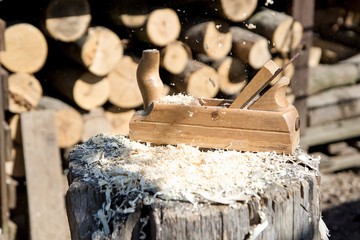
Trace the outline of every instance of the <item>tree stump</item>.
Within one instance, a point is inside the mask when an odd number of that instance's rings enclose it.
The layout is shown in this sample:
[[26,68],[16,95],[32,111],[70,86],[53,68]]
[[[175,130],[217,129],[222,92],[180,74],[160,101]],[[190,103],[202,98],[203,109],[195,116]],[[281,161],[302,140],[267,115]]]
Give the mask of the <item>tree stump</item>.
[[298,148],[293,155],[279,155],[268,152],[247,152],[208,150],[203,150],[184,145],[172,146],[151,146],[132,141],[122,136],[96,135],[84,143],[75,147],[70,154],[70,169],[68,177],[70,186],[67,193],[67,210],[72,239],[220,239],[320,239],[319,224],[321,227],[318,165],[320,160],[308,155]]

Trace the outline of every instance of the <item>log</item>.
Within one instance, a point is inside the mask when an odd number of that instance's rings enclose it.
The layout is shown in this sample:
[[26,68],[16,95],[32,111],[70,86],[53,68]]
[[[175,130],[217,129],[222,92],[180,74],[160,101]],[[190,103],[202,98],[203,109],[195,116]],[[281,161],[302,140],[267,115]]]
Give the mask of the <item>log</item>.
[[91,110],[87,113],[82,115],[83,119],[84,125],[83,131],[81,137],[81,141],[84,142],[88,140],[91,137],[97,134],[103,133],[107,134],[111,134],[112,128],[110,121],[106,118],[105,114],[104,109],[99,107]]
[[57,146],[55,120],[55,114],[51,111],[41,110],[43,111],[33,111],[22,113],[21,118],[22,137],[25,165],[28,203],[28,209],[30,226],[30,238],[39,240],[52,239],[69,239],[69,233],[65,208],[65,202],[63,194],[59,189],[53,186],[62,186],[62,171],[59,150]]
[[360,166],[360,154],[358,153],[353,153],[355,154],[342,155],[333,157],[329,157],[327,161],[320,165],[320,169],[322,173],[328,173],[346,170],[346,169],[359,168]]
[[39,103],[38,109],[51,110],[55,112],[56,127],[57,139],[57,144],[59,148],[67,148],[72,146],[80,142],[81,137],[83,129],[83,120],[81,114],[74,108],[62,101],[58,99],[47,96],[43,96]]
[[[173,239],[176,234],[176,239],[246,239],[246,235],[251,239],[291,239],[295,236],[300,239],[320,239],[319,226],[320,216],[318,167],[304,166],[309,168],[306,175],[297,156],[301,156],[310,159],[306,154],[290,156],[297,164],[288,163],[278,168],[278,159],[284,156],[266,154],[262,157],[255,158],[257,153],[232,152],[232,157],[226,157],[217,151],[210,150],[200,155],[200,150],[186,146],[152,147],[140,144],[135,146],[127,138],[99,135],[74,148],[70,155],[69,181],[70,185],[66,198],[72,239],[89,239],[96,236],[102,239],[110,235],[114,239],[128,239],[145,237],[149,239]],[[281,179],[269,176],[280,170],[286,172]],[[249,165],[245,167],[241,161],[247,157]],[[234,185],[235,180],[240,187],[230,193]],[[239,176],[238,181],[228,176]],[[262,167],[256,164],[267,161]],[[251,186],[258,186],[257,190],[253,191]],[[254,171],[262,174],[246,174]],[[187,174],[192,175],[191,179],[186,179]],[[101,161],[101,166],[92,163]],[[262,171],[266,166],[272,169]],[[241,185],[244,180],[249,184]],[[92,171],[100,173],[95,176]],[[158,171],[154,176],[153,171]],[[129,170],[130,164],[133,170]]]
[[197,61],[193,60],[188,62],[186,69],[181,74],[177,75],[173,75],[170,80],[176,89],[180,92],[184,92],[195,97],[200,97],[211,98],[217,95],[220,87],[219,84],[219,76],[214,68]]
[[[325,124],[314,126],[308,127],[306,130],[306,134],[300,140],[300,145],[303,147],[315,146],[342,140],[358,137],[360,134],[360,130],[358,126],[358,122],[360,121],[360,117],[354,117],[349,119],[343,119]],[[341,128],[338,127],[341,126]]]
[[8,121],[9,126],[10,128],[11,138],[12,142],[18,145],[22,145],[21,138],[21,131],[20,118],[20,114],[14,114]]
[[4,32],[5,34],[6,25],[5,20],[4,22],[1,18],[0,21],[0,52],[3,52],[5,49],[5,37],[4,34],[5,36]]
[[11,157],[9,162],[8,160],[5,164],[6,172],[8,176],[19,178],[25,177],[25,170],[24,159],[23,150],[22,146],[21,146],[17,144],[13,144],[12,148],[11,149]]
[[270,55],[268,40],[264,37],[243,28],[234,26],[229,29],[232,34],[232,53],[245,63],[250,65],[253,69],[260,69],[265,63],[271,59],[271,53]]
[[112,128],[111,134],[119,135],[123,135],[127,136],[129,133],[129,123],[132,116],[134,115],[135,111],[134,109],[121,109],[115,106],[111,106],[105,110],[105,117],[107,118],[111,125],[111,130]]
[[256,28],[251,30],[265,37],[271,41],[272,46],[277,51],[283,54],[286,54],[298,48],[300,44],[302,39],[303,29],[302,24],[289,15],[285,13],[266,9],[256,13],[250,17],[247,21],[251,24],[255,25]]
[[177,14],[173,9],[169,8],[161,8],[151,11],[148,16],[146,20],[145,25],[136,31],[137,37],[142,41],[147,42],[156,46],[162,47],[174,41],[179,37],[181,30],[181,26],[179,18]]
[[[174,0],[169,3],[171,7],[177,8],[185,6],[194,9],[202,9],[204,8],[214,14],[221,17],[225,20],[233,22],[241,22],[245,20],[251,16],[255,11],[259,0],[215,0],[211,1],[203,0],[180,0],[174,1]],[[204,14],[207,15],[207,10]],[[193,13],[197,14],[198,12]]]
[[108,74],[107,78],[110,86],[109,98],[109,102],[116,106],[123,108],[133,108],[141,106],[143,102],[140,90],[137,81],[136,76],[136,72],[138,65],[139,60],[133,57],[126,55],[125,54],[112,71]]
[[308,116],[309,126],[313,126],[344,119],[355,117],[360,115],[360,98],[359,96],[360,84],[359,84],[348,87],[341,87],[328,90],[311,96],[307,99],[308,105]]
[[85,34],[90,23],[91,19],[90,8],[89,4],[87,0],[59,0],[51,0],[48,4],[46,8],[45,15],[45,26],[47,31],[52,38],[65,42],[72,42],[77,40]]
[[225,94],[230,96],[239,94],[240,91],[244,88],[248,81],[247,75],[247,71],[246,67],[239,59],[229,56],[221,60],[215,61],[212,65],[217,71],[219,78],[219,83],[220,91]]
[[16,180],[9,176],[7,176],[6,181],[7,188],[8,194],[8,206],[10,210],[14,210],[16,208],[17,198],[17,187],[18,183]]
[[9,95],[8,94],[9,100],[9,111],[13,113],[19,113],[24,112],[30,110],[34,108],[38,105],[43,94],[42,87],[38,79],[36,79],[33,75],[23,72],[15,73],[9,75],[8,79]]
[[47,57],[48,51],[48,46],[46,40],[44,36],[39,29],[32,25],[27,23],[19,23],[7,27],[5,31],[5,40],[6,50],[0,53],[1,61],[4,67],[13,72],[18,72],[33,73],[38,72],[42,68],[45,63]]
[[161,56],[160,58],[161,62],[160,63],[161,67],[167,71],[172,74],[179,74],[184,71],[188,62],[192,58],[192,54],[190,49],[189,46],[184,43],[180,41],[177,41],[170,43],[160,50],[160,54]]
[[360,59],[360,55],[356,55],[347,61],[345,60],[336,64],[321,64],[315,67],[309,68],[308,90],[307,90],[309,95],[328,89],[340,86],[349,85],[357,83],[360,78],[360,69],[359,65]]
[[[9,217],[10,215],[8,199],[8,195],[6,183],[6,172],[5,165],[10,157],[11,142],[10,135],[10,130],[7,124],[4,119],[0,119],[0,158],[0,226],[2,230],[2,234],[6,240],[10,235],[11,231],[10,226],[10,222]],[[3,106],[0,105],[0,111],[3,111]]]
[[81,69],[73,65],[65,65],[63,66],[59,66],[56,71],[56,74],[51,74],[51,72],[47,75],[49,85],[50,85],[58,92],[77,106],[85,110],[89,110],[101,106],[108,100],[110,92],[110,87],[109,80],[105,77],[96,76],[89,72]]
[[62,48],[66,54],[74,60],[82,65],[89,71],[95,75],[100,76],[104,76],[108,74],[116,65],[123,55],[123,47],[120,38],[111,30],[105,27],[99,26],[89,27],[85,35],[75,42],[62,45]]
[[350,145],[345,141],[340,141],[342,142],[337,142],[328,144],[327,147],[327,151],[330,155],[335,156],[340,155],[344,155],[357,154],[360,152],[356,148]]
[[358,51],[356,49],[352,48],[340,43],[323,39],[319,37],[314,36],[313,39],[313,46],[318,47],[320,47],[322,51],[321,59],[321,63],[324,64],[334,64],[351,57],[355,55]]
[[[277,82],[280,78],[285,77],[289,78],[290,80],[293,79],[295,72],[295,67],[293,63],[291,61],[286,67],[279,75],[272,80],[270,84],[272,85]],[[290,61],[288,60],[290,59],[277,57],[272,60],[278,65],[278,66],[283,67]]]
[[314,67],[319,65],[321,61],[323,53],[323,50],[319,47],[312,46],[309,51],[308,66],[310,67]]
[[254,12],[257,6],[258,1],[256,0],[216,0],[215,2],[214,0],[215,8],[211,7],[210,8],[214,11],[219,14],[226,19],[231,21],[234,22],[241,22],[245,20],[251,16]]
[[191,26],[186,29],[184,29],[182,39],[193,51],[197,53],[204,54],[213,60],[218,60],[228,55],[231,49],[232,45],[232,34],[229,30],[228,24],[224,22],[220,21],[206,21]]
[[142,1],[124,0],[120,2],[116,0],[108,1],[107,9],[106,13],[107,13],[112,22],[118,25],[133,29],[139,28],[145,25],[148,15],[150,11],[147,1]]

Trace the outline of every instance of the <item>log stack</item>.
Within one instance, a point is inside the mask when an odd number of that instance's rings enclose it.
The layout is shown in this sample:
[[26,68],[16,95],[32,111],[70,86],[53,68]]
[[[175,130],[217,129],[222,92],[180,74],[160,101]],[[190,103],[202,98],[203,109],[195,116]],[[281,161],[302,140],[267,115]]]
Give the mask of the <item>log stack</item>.
[[[13,147],[13,157],[7,165],[8,175],[19,178],[25,177],[20,124],[21,114],[31,111],[50,110],[55,112],[57,140],[57,145],[64,153],[76,144],[81,143],[96,133],[128,134],[128,123],[133,113],[143,107],[143,101],[136,82],[136,71],[142,50],[149,48],[159,49],[161,53],[161,65],[160,74],[166,89],[163,95],[181,92],[200,97],[218,97],[235,98],[259,69],[267,60],[272,59],[283,66],[292,56],[302,48],[303,25],[292,16],[288,6],[273,5],[267,1],[247,0],[216,0],[211,2],[203,0],[169,1],[120,1],[68,0],[46,1],[36,4],[26,3],[23,8],[30,10],[25,13],[21,11],[17,14],[4,14],[10,12],[20,0],[16,0],[11,3],[0,2],[0,7],[8,26],[5,32],[6,51],[0,53],[0,58],[3,65],[9,72],[9,109],[6,116],[11,128]],[[294,74],[289,65],[283,73],[291,78]],[[289,88],[289,100],[294,101],[296,90]],[[66,169],[66,159],[62,160]],[[205,11],[198,12],[199,7]]]
[[324,160],[321,169],[324,172],[333,172],[351,168],[358,167],[360,163],[360,154],[358,146],[358,142],[360,134],[359,127],[360,115],[359,111],[360,105],[360,79],[359,70],[360,58],[359,51],[360,47],[355,39],[359,38],[360,34],[358,30],[359,24],[357,20],[360,13],[359,9],[354,1],[349,1],[339,5],[334,5],[326,3],[319,4],[319,10],[315,13],[313,45],[317,50],[311,54],[309,60],[312,64],[309,69],[307,106],[308,110],[307,121],[309,134],[306,134],[302,139],[302,144],[309,147],[309,151],[320,154]]

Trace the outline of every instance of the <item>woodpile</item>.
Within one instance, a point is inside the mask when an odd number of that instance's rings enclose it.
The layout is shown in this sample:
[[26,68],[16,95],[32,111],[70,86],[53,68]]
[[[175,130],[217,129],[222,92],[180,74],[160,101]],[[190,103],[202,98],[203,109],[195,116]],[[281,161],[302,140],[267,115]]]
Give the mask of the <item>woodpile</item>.
[[[50,0],[35,4],[25,3],[18,15],[3,14],[7,25],[4,36],[5,51],[0,52],[0,63],[9,72],[8,85],[9,92],[8,96],[9,106],[5,119],[10,123],[12,147],[11,159],[6,164],[8,177],[23,178],[27,173],[25,167],[21,128],[21,116],[32,111],[54,111],[55,130],[57,137],[56,146],[64,151],[98,133],[106,133],[127,135],[129,121],[134,112],[142,108],[143,103],[136,79],[136,71],[142,51],[149,48],[159,49],[161,53],[160,64],[160,75],[165,87],[164,95],[182,92],[199,97],[235,98],[268,60],[272,59],[281,67],[296,53],[301,51],[304,27],[285,6],[275,7],[268,1],[246,0],[217,0],[211,1],[197,0],[153,2],[127,0],[123,1],[63,0]],[[342,53],[337,52],[330,56],[338,61],[339,69],[349,69],[344,71],[349,78],[348,83],[355,83],[358,72],[354,63],[341,59]],[[294,75],[294,66],[290,65],[281,73],[291,79]],[[10,11],[19,1],[8,2],[1,11]],[[295,101],[296,89],[288,88],[289,101]],[[309,85],[309,91],[316,92],[328,87]],[[311,77],[324,76],[318,72],[328,66],[316,65],[319,71]],[[352,56],[354,47],[347,47],[346,52],[348,57]],[[330,50],[322,50],[322,61],[325,52],[335,51],[335,47]],[[348,111],[348,117],[355,117],[353,111]],[[311,115],[323,115],[312,111]],[[311,120],[319,123],[325,120]]]
[[307,133],[302,140],[303,145],[310,147],[309,151],[319,153],[323,159],[321,169],[324,172],[333,172],[360,166],[360,153],[358,144],[360,133],[359,127],[360,115],[360,56],[359,54],[360,46],[356,40],[360,38],[359,23],[360,10],[356,1],[348,1],[337,6],[325,3],[319,4],[319,10],[315,12],[313,46],[316,50],[310,53],[310,60],[312,63],[309,69],[307,106],[308,111],[307,118]]
[[[166,87],[164,95],[178,92],[182,92],[199,97],[211,97],[224,96],[228,98],[236,96],[253,76],[255,72],[270,59],[281,59],[277,61],[281,66],[299,48],[302,35],[302,25],[287,13],[258,7],[264,7],[257,0],[247,1],[215,1],[208,6],[209,17],[197,16],[191,7],[205,3],[201,0],[173,1],[161,6],[152,3],[127,1],[120,4],[116,1],[101,4],[85,0],[62,0],[49,2],[43,6],[44,18],[35,23],[13,23],[11,18],[5,31],[6,51],[1,53],[1,59],[4,66],[10,73],[9,80],[9,93],[10,111],[13,115],[35,109],[53,109],[57,114],[57,121],[66,120],[63,116],[63,105],[67,111],[71,111],[67,117],[74,118],[78,131],[83,130],[84,122],[80,124],[79,115],[85,115],[96,109],[105,113],[118,108],[118,112],[132,112],[142,107],[142,99],[137,84],[135,74],[141,52],[147,48],[158,48],[161,52],[161,77]],[[75,138],[67,143],[59,143],[60,148],[68,147],[76,143]],[[107,13],[107,19],[100,19],[107,24],[98,25],[99,17]],[[106,118],[110,114],[104,114],[104,119],[119,127],[115,120]],[[126,134],[126,122],[121,121],[123,125],[121,133]],[[102,13],[90,14],[95,9]],[[110,127],[108,132],[119,132]],[[63,131],[63,127],[59,127],[59,134]],[[59,126],[68,124],[58,123]]]

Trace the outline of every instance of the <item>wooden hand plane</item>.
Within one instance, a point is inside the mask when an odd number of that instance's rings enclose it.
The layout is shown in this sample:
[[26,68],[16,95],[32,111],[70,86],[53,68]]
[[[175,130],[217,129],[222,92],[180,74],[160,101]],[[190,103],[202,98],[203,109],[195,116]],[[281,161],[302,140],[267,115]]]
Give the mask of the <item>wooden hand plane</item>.
[[299,114],[295,107],[288,102],[286,96],[286,89],[290,81],[287,77],[283,77],[265,91],[264,90],[282,70],[276,63],[270,60],[259,70],[255,76],[242,91],[235,100],[221,99],[210,99],[196,98],[192,104],[172,103],[166,103],[159,101],[162,91],[162,82],[159,76],[159,52],[155,50],[144,50],[137,72],[137,78],[144,102],[144,110],[136,112],[129,123],[130,130],[129,135],[130,139],[143,142],[149,142],[155,144],[186,144],[203,148],[222,149],[259,152],[264,151],[274,151],[278,153],[292,154],[299,143],[300,125]]

